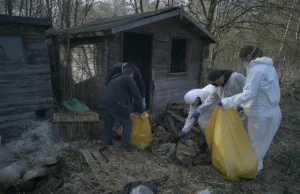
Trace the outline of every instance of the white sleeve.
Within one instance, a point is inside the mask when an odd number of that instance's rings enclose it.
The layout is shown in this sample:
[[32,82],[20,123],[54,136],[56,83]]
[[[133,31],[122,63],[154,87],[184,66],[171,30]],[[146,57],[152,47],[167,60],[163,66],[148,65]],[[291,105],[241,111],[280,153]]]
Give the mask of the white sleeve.
[[245,85],[246,79],[246,77],[241,74],[237,74],[239,75],[235,77],[235,82],[236,86],[240,92],[243,92],[243,89]]
[[196,108],[193,108],[191,105],[190,108],[189,113],[184,126],[182,130],[183,132],[188,133],[191,129],[195,121],[195,119],[193,118],[191,118],[193,114],[196,110]]
[[260,83],[261,77],[262,79],[262,74],[257,68],[253,67],[249,72],[246,78],[246,82],[242,93],[234,95],[234,96],[222,99],[222,104],[225,109],[236,107],[245,103],[256,97]]
[[216,89],[214,89],[207,98],[197,109],[197,110],[200,114],[204,112],[212,105],[218,101],[220,101],[220,98],[216,91]]

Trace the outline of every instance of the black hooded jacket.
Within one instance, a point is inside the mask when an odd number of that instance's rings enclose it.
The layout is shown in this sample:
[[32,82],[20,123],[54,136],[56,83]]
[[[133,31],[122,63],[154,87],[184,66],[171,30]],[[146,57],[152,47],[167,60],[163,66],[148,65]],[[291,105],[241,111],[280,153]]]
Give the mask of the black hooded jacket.
[[104,109],[109,111],[115,114],[118,118],[122,119],[126,119],[130,116],[131,110],[130,106],[132,101],[133,96],[136,107],[136,111],[140,113],[142,113],[143,112],[142,107],[142,98],[136,83],[135,82],[129,75],[125,75],[120,73],[114,76],[102,93],[100,97],[100,99],[99,110]]

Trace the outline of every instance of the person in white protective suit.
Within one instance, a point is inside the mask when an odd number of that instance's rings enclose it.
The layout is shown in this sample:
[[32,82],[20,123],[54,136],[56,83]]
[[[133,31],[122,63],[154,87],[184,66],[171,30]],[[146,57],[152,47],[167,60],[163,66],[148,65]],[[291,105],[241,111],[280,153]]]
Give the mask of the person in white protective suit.
[[[213,69],[209,74],[207,78],[210,83],[216,87],[213,90],[207,98],[197,109],[193,114],[192,116],[194,119],[198,119],[198,117],[209,109],[214,109],[218,102],[223,98],[233,96],[233,95],[241,93],[245,84],[246,77],[240,73],[234,72],[230,70],[223,70]],[[245,113],[241,113],[240,116],[244,126],[246,126],[247,120],[247,119],[244,114]],[[242,110],[241,106],[237,107],[238,111]]]
[[248,133],[252,143],[255,152],[258,158],[258,176],[261,176],[263,171],[263,159],[267,152],[275,134],[279,127],[282,117],[281,111],[279,106],[280,98],[280,89],[278,77],[275,67],[273,65],[273,61],[270,57],[263,56],[263,52],[258,48],[252,45],[248,45],[243,47],[240,53],[240,57],[246,66],[247,72],[247,79],[242,93],[235,95],[231,97],[222,99],[218,104],[227,109],[240,105],[242,105],[245,113],[248,117]]
[[[213,90],[214,90],[215,87],[210,84],[205,87],[201,89],[194,89],[186,93],[184,97],[184,100],[186,104],[190,105],[190,108],[189,113],[184,126],[180,134],[180,138],[184,139],[186,135],[191,129],[196,119],[192,118],[193,113],[197,110],[198,106],[202,104]],[[205,112],[199,117],[198,122],[199,126],[204,134],[204,130],[206,127],[213,111],[213,109],[210,109]]]

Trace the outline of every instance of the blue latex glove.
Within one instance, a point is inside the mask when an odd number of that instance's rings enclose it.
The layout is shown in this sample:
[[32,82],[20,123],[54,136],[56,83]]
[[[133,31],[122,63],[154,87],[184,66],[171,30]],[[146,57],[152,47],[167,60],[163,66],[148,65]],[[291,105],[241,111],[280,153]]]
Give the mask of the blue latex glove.
[[146,108],[146,103],[144,98],[142,102],[143,106],[143,109],[145,112]]
[[222,101],[221,101],[217,104],[220,106],[222,106]]
[[237,106],[238,113],[239,112],[243,110],[244,109],[240,106]]
[[195,111],[191,117],[192,118],[196,119],[194,120],[198,120],[198,119],[200,115],[200,114],[197,110],[196,113]]
[[185,139],[186,134],[182,131],[181,131],[179,135],[179,136],[181,139]]

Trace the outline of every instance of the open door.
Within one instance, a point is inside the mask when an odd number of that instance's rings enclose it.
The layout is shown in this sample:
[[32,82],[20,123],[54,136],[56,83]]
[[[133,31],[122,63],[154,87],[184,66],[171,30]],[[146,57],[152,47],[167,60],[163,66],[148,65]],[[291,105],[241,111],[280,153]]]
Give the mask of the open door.
[[151,65],[152,51],[152,35],[141,34],[128,32],[124,32],[123,37],[123,62],[132,62],[140,71],[142,75],[142,77],[144,81],[146,93],[146,98],[147,110],[151,110],[152,92],[152,69]]

